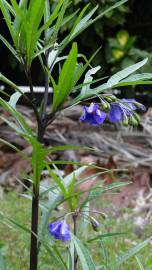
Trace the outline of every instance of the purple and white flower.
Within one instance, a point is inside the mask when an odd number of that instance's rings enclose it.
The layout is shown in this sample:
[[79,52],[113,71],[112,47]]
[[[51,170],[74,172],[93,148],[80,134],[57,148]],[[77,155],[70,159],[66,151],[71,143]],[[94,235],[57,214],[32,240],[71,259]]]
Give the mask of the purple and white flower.
[[84,105],[84,110],[83,114],[80,118],[80,122],[81,121],[93,126],[97,126],[101,124],[105,121],[106,117],[110,122],[115,123],[119,122],[123,122],[126,118],[133,117],[134,113],[133,111],[137,110],[138,108],[144,110],[145,110],[145,106],[140,103],[136,102],[136,100],[134,99],[121,99],[120,101],[116,102],[110,103],[110,109],[108,113],[104,112],[100,110],[99,105],[92,103],[91,103],[89,107],[85,106]]
[[49,224],[49,234],[55,238],[55,239],[60,240],[64,242],[69,241],[71,240],[70,227],[66,222],[65,220],[61,221],[57,221]]
[[81,121],[93,126],[97,126],[103,123],[106,117],[106,113],[101,111],[99,108],[99,105],[92,103],[91,103],[89,107],[85,106],[84,105],[84,110],[83,114],[80,118],[80,122]]

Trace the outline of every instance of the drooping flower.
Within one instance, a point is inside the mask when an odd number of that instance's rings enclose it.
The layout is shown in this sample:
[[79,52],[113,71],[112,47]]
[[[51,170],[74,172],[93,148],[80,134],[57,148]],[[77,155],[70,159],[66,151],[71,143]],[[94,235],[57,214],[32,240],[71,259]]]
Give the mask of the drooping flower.
[[121,99],[121,100],[123,104],[124,107],[126,103],[126,108],[129,107],[130,107],[131,110],[135,110],[139,108],[140,109],[145,110],[146,109],[144,105],[138,102],[133,98],[131,99],[124,99],[126,98]]
[[106,117],[106,113],[101,111],[100,112],[99,105],[92,103],[91,103],[89,107],[85,106],[84,105],[84,110],[83,114],[80,118],[80,121],[87,123],[90,125],[96,126],[102,124],[104,121]]
[[125,111],[121,106],[119,103],[114,103],[110,105],[109,117],[110,122],[114,123],[118,122],[122,122],[124,118]]
[[65,220],[63,221],[57,221],[49,224],[49,234],[55,238],[55,239],[60,240],[64,242],[69,241],[71,240],[70,227],[66,222]]
[[138,108],[144,110],[145,110],[145,106],[143,104],[139,103],[134,99],[122,99],[115,102],[108,103],[110,108],[108,113],[107,111],[107,113],[100,110],[99,105],[92,103],[91,103],[89,107],[85,106],[84,109],[83,115],[80,118],[81,121],[89,124],[90,125],[96,126],[102,124],[105,120],[106,118],[110,120],[109,121],[113,123],[122,122],[125,124],[123,125],[128,125],[128,123],[132,123],[133,118],[138,118],[135,115],[134,111],[138,109]]
[[144,105],[137,102],[136,101],[135,99],[121,99],[120,102],[111,103],[110,105],[109,118],[110,122],[116,123],[117,122],[123,122],[128,116],[128,118],[133,116],[133,111],[134,111],[139,108],[143,110],[145,110],[145,106]]

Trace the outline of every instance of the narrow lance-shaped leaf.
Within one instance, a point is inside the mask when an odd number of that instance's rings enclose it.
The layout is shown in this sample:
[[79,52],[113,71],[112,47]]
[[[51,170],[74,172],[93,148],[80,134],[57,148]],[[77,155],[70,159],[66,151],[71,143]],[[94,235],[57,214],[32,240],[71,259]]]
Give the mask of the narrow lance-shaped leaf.
[[[60,11],[58,15],[58,18],[53,29],[51,38],[50,39],[51,42],[52,40],[55,41],[57,37],[59,31],[62,25],[62,24],[66,10],[69,4],[69,0],[64,0]],[[62,4],[62,1],[61,2]]]
[[134,256],[144,248],[148,245],[151,239],[151,237],[149,238],[133,247],[133,248],[130,249],[125,253],[119,256],[118,255],[118,259],[117,262],[118,266],[122,265],[123,263],[127,261],[132,257]]
[[139,267],[139,270],[145,270],[145,269],[140,260],[139,257],[135,256],[137,262]]
[[91,255],[88,250],[84,245],[76,236],[72,234],[72,240],[74,244],[75,248],[81,263],[83,270],[96,270],[96,267],[92,259]]
[[131,75],[124,79],[119,82],[115,87],[127,86],[131,84],[132,85],[138,85],[139,83],[139,85],[143,84],[141,85],[148,84],[152,84],[152,81],[148,81],[151,79],[152,79],[152,73],[141,73],[139,74],[135,74]]
[[[89,88],[88,89],[84,96],[81,94],[80,94],[72,101],[72,105],[73,104],[80,102],[83,99],[104,92],[110,88],[112,88],[130,85],[145,84],[152,84],[152,81],[146,81],[146,78],[149,79],[151,78],[151,74],[147,74],[147,76],[145,73],[140,75],[138,74],[137,78],[135,73],[135,75],[131,75],[134,77],[129,76],[130,74],[134,72],[140,68],[147,62],[147,58],[135,64],[130,66],[119,72],[118,72],[111,77],[107,82],[93,89]],[[141,80],[140,78],[141,75]]]
[[14,117],[20,126],[23,132],[27,133],[27,135],[32,135],[32,131],[31,129],[26,122],[23,116],[16,110],[7,102],[1,98],[0,99],[0,104]]
[[74,43],[70,52],[62,68],[61,72],[59,76],[59,80],[57,85],[54,89],[53,102],[53,110],[55,111],[61,104],[69,94],[72,88],[73,84],[73,77],[76,66],[77,56],[77,45],[78,44]]
[[[49,211],[43,211],[42,220],[40,227],[40,232],[39,237],[43,239],[45,235],[49,220],[49,218],[53,210],[62,202],[63,198],[62,192],[61,191],[56,189],[57,190],[53,190],[53,192],[51,192],[49,204],[47,204],[48,210]],[[64,186],[67,187],[69,186],[73,178],[73,173],[70,173],[72,174],[66,176],[64,179]],[[74,171],[75,177],[76,177],[84,171],[86,167],[82,167]]]
[[16,59],[20,62],[20,59],[17,53],[17,52],[9,42],[0,34],[0,40],[2,41],[12,54],[13,55],[14,55]]
[[109,88],[113,86],[114,85],[118,84],[121,80],[125,78],[140,68],[144,65],[145,65],[148,60],[148,58],[145,59],[137,63],[126,68],[121,71],[120,71],[115,74],[107,81],[107,85]]
[[1,247],[0,249],[0,270],[7,270],[6,265],[2,251]]
[[[91,83],[93,79],[93,78],[92,74],[93,76],[96,72],[97,74],[98,69],[99,71],[101,67],[99,66],[96,67],[91,69],[86,73],[84,83],[85,84],[89,82]],[[85,92],[86,94],[89,88],[90,90],[90,85],[89,84],[84,86],[83,86],[81,91],[81,95],[84,95],[85,97]]]
[[17,0],[11,0],[15,13],[15,19],[13,23],[13,27],[15,35],[16,43],[17,45],[18,36],[20,33],[20,27],[23,22],[25,19],[25,14],[19,6],[16,1]]
[[90,19],[96,11],[98,8],[98,6],[97,6],[93,9],[85,16],[82,19],[82,17],[87,9],[89,5],[87,5],[81,12],[76,21],[72,30],[69,38],[71,39],[72,38],[78,33],[80,32],[78,31],[82,31],[83,28],[87,26],[87,22],[88,23]]
[[92,18],[92,17],[96,11],[98,7],[99,6],[97,6],[85,16],[80,20],[80,22],[76,25],[74,29],[72,29],[73,31],[72,33],[70,32],[69,36],[66,38],[61,42],[62,48],[62,49],[66,47],[68,44],[70,42],[77,36],[87,28],[93,24],[95,22],[101,18],[109,12],[123,4],[129,0],[120,0],[122,1],[117,1],[117,3],[112,6],[104,11],[93,19]]
[[48,171],[50,175],[56,183],[57,185],[65,196],[66,196],[66,190],[64,186],[64,185],[61,180],[53,171],[49,166],[50,165],[46,165]]
[[26,53],[27,61],[27,68],[29,69],[30,66],[33,58],[34,56],[34,51],[36,51],[36,48],[37,42],[39,38],[38,28],[41,22],[43,16],[44,8],[44,0],[33,0],[35,1],[30,1],[30,4],[28,9],[27,18],[28,22],[26,30],[26,45],[27,49]]
[[[50,4],[49,2],[51,1],[47,0],[46,0],[45,7],[45,21],[44,25],[40,27],[39,31],[40,35],[43,31],[47,30],[46,41],[45,39],[45,44],[48,44],[48,41],[51,41],[49,40],[50,36],[50,30],[49,28],[58,16],[61,6],[62,7],[64,0],[60,0],[56,7],[50,16],[49,15],[49,13],[48,8]],[[47,17],[49,16],[49,18]]]
[[16,46],[15,38],[15,34],[13,30],[12,24],[11,17],[9,13],[9,11],[5,3],[5,1],[1,0],[0,1],[0,7],[5,20],[10,33],[13,41]]

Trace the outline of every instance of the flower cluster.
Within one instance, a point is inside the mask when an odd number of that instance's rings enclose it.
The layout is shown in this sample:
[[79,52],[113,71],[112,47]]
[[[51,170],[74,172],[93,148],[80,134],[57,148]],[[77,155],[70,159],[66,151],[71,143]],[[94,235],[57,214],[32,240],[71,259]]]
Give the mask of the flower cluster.
[[109,119],[110,122],[114,123],[121,122],[128,123],[128,120],[130,120],[129,124],[130,123],[136,123],[138,118],[134,111],[139,108],[143,110],[145,110],[145,106],[135,101],[135,99],[122,99],[118,102],[114,102],[110,103],[110,107],[108,112],[104,112],[100,110],[99,105],[92,103],[91,103],[89,107],[85,106],[84,105],[84,110],[83,114],[80,118],[80,121],[84,122],[90,125],[97,126],[101,124],[106,120],[104,119]]
[[63,221],[57,221],[49,224],[49,234],[55,238],[56,240],[60,240],[64,242],[72,240],[71,239],[70,230],[70,226],[67,224],[65,220]]

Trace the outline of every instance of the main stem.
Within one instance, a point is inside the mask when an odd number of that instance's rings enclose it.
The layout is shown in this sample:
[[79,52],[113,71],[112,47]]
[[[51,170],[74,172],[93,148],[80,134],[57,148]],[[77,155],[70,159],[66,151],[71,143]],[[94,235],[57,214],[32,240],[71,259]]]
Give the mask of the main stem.
[[[38,232],[39,214],[39,186],[37,187],[36,188],[34,184],[33,186],[32,201],[32,205],[31,224],[31,234],[30,253],[30,270],[37,270],[38,268]],[[35,100],[33,100],[35,116],[36,116],[37,124],[38,128],[37,133],[37,140],[41,143],[43,143],[43,139],[45,130],[45,128],[43,124],[42,117],[40,117],[38,112],[37,109]],[[34,98],[33,83],[32,85],[31,73],[27,74],[31,76],[28,76],[30,91],[33,98]]]
[[[34,184],[33,186],[32,205],[31,225],[31,236],[30,255],[30,270],[37,270],[38,268],[38,237],[37,239],[38,233],[39,213],[39,186],[35,188]],[[34,112],[36,117],[38,129],[37,134],[37,140],[41,143],[43,143],[43,139],[46,126],[45,120],[46,114],[48,96],[49,88],[49,80],[47,72],[45,74],[45,86],[44,101],[42,114],[40,117],[39,115],[36,104],[35,96],[34,94],[32,81],[31,74],[31,69],[30,71],[26,73],[28,78],[31,95],[33,100],[33,104]],[[46,67],[48,67],[48,57],[49,53],[50,52],[46,51],[45,56],[46,63]]]
[[[44,120],[46,115],[47,104],[48,100],[49,88],[49,79],[48,74],[46,69],[45,76],[45,87],[44,100],[43,109],[42,116],[42,120]],[[48,67],[48,61],[49,51],[46,51],[45,54],[45,63],[47,69]]]
[[[76,213],[74,214],[73,214],[72,218],[73,216],[73,226],[74,228],[73,229],[74,235],[77,235],[77,220],[78,214]],[[77,268],[78,255],[77,254],[76,248],[74,246],[74,270],[78,269]]]
[[33,187],[33,191],[32,204],[32,209],[31,226],[31,238],[30,255],[30,270],[37,270],[38,262],[38,253],[37,249],[38,243],[37,239],[38,229],[38,221],[39,203],[39,193],[38,195],[34,189],[34,185]]
[[[38,230],[39,212],[39,187],[36,187],[33,184],[32,206],[31,225],[31,237],[30,254],[30,270],[37,270],[38,268],[38,237],[37,239],[38,234]],[[42,142],[43,140],[44,131],[41,124],[39,122],[38,125],[38,134],[37,138],[39,142]]]

